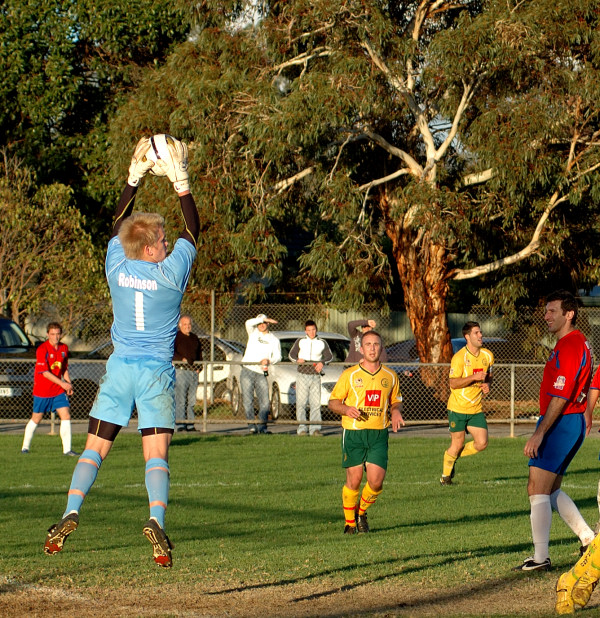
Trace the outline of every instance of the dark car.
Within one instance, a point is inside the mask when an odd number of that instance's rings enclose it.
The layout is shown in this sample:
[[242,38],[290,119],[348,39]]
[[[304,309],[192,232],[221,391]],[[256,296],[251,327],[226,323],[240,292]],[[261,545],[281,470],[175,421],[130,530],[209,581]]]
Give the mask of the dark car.
[[35,346],[17,323],[3,315],[0,319],[0,415],[5,418],[16,417],[25,417],[31,413],[32,405],[32,388],[35,359]]

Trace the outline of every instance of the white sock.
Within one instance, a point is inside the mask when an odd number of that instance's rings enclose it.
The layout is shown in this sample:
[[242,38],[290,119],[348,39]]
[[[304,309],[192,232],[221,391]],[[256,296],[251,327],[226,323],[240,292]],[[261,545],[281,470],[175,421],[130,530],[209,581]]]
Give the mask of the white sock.
[[566,493],[559,489],[550,495],[550,499],[552,508],[557,511],[559,515],[567,525],[579,538],[583,546],[589,545],[594,538],[594,534],[583,518],[574,502]]
[[61,420],[60,429],[60,434],[63,446],[63,453],[68,453],[71,449],[71,420]]
[[541,494],[529,496],[531,508],[530,516],[534,549],[534,558],[535,562],[540,563],[549,558],[549,540],[552,517],[552,509],[549,495]]
[[27,424],[25,429],[23,442],[22,449],[29,450],[32,439],[35,432],[38,426],[33,420],[29,420],[28,424]]

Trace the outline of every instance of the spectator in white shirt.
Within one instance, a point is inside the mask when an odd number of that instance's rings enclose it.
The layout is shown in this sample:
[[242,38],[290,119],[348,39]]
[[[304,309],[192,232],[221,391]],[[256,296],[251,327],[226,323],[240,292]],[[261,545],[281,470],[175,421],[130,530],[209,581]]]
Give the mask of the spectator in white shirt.
[[[245,326],[248,333],[248,340],[245,353],[242,359],[243,363],[256,363],[242,366],[240,378],[243,402],[250,434],[270,433],[267,429],[267,420],[270,406],[267,377],[270,365],[281,361],[281,349],[279,339],[269,332],[269,324],[277,324],[277,321],[269,318],[263,314],[245,321]],[[254,395],[255,391],[258,402],[258,425],[255,421],[254,404]]]

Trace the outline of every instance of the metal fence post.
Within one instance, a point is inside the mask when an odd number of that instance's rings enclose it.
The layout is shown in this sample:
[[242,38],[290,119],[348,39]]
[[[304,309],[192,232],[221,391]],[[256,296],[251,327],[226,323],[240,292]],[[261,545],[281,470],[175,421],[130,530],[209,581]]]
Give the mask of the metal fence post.
[[206,434],[207,428],[207,416],[208,412],[207,391],[207,386],[208,382],[207,377],[207,373],[209,366],[212,367],[211,363],[202,362],[203,370],[203,419],[202,432]]
[[515,413],[515,365],[513,362],[511,365],[510,392],[510,437],[514,439]]

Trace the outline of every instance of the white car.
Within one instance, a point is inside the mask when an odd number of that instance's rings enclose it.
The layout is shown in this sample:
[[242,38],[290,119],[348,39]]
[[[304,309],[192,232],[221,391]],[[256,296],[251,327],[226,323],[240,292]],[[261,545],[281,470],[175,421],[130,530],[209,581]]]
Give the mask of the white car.
[[[289,361],[289,353],[296,339],[306,336],[304,331],[270,331],[280,340],[282,356],[282,361],[270,367],[268,378],[271,407],[271,416],[275,420],[281,416],[295,417],[296,391],[296,382],[298,375],[298,365]],[[341,374],[347,366],[337,363],[343,363],[348,355],[350,340],[347,336],[336,333],[324,332],[318,332],[319,337],[327,341],[333,355],[332,365],[326,365],[323,370],[324,374],[321,379],[321,407],[327,407],[330,395]]]
[[[241,361],[246,347],[242,344],[237,342],[214,337],[214,345],[213,364],[207,365],[208,370],[206,376],[208,396],[210,400],[231,398],[232,405],[235,414],[240,406],[237,399],[234,403],[234,390],[238,390],[236,396],[239,400],[239,380],[241,369]],[[202,356],[204,362],[210,361],[210,335],[199,335],[202,348]],[[200,403],[204,398],[204,372],[200,372],[197,393],[197,399]]]

